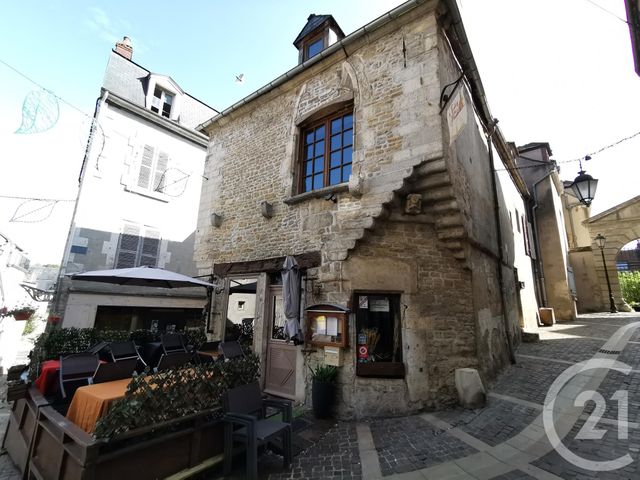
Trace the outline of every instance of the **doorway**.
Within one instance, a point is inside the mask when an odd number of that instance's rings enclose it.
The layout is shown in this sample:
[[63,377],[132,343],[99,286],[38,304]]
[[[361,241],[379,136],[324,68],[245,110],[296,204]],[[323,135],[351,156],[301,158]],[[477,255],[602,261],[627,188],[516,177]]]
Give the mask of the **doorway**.
[[285,319],[283,306],[282,285],[274,285],[268,288],[267,311],[266,322],[268,333],[266,358],[265,391],[270,394],[289,399],[295,399],[296,389],[297,356],[297,349],[293,342],[287,342],[284,332]]

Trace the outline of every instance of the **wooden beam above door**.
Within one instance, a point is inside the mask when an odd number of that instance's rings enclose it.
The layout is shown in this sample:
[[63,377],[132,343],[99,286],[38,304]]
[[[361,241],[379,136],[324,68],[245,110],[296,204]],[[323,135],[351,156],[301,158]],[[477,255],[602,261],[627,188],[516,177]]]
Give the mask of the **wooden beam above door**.
[[[258,260],[241,262],[223,263],[214,265],[214,274],[220,277],[224,277],[234,274],[242,274],[264,272],[274,272],[282,270],[282,268],[285,258],[284,256],[276,257]],[[293,256],[301,269],[316,267],[320,265],[321,261],[321,255],[320,251],[312,251],[299,254]]]

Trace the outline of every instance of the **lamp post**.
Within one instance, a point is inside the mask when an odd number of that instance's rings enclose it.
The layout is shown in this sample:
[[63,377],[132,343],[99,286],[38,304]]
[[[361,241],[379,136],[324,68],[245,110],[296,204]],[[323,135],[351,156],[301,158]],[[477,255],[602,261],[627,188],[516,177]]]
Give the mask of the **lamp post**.
[[596,243],[600,249],[605,273],[609,296],[610,306],[610,313],[617,313],[618,311],[615,305],[614,299],[612,293],[610,281],[604,255],[604,248],[606,239],[603,235],[599,233],[595,238]]

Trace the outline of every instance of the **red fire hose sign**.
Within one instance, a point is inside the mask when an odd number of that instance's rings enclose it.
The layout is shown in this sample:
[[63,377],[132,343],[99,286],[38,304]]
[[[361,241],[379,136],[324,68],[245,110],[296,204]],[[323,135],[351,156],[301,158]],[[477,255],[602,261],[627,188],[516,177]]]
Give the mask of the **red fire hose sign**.
[[367,345],[359,345],[358,348],[358,358],[361,359],[368,359],[368,349]]

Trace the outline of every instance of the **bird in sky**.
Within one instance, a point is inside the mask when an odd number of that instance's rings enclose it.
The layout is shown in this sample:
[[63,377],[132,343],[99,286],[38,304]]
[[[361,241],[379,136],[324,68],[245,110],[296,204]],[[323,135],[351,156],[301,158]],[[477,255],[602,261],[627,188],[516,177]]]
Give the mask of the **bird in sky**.
[[240,74],[235,76],[235,83],[242,84],[240,83],[244,83],[244,74],[242,73]]

